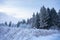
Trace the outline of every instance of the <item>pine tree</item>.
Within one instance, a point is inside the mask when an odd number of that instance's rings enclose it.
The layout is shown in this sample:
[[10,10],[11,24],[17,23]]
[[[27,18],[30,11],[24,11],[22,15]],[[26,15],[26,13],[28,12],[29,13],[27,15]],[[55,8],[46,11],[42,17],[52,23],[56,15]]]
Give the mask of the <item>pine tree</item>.
[[9,24],[9,28],[11,25],[11,21]]
[[50,15],[51,17],[52,26],[57,26],[58,20],[58,16],[56,10],[53,8],[52,7]]
[[59,9],[58,16],[58,27],[60,30],[60,11]]
[[36,13],[33,13],[32,22],[32,28],[36,27],[35,26],[36,19],[35,14]]
[[23,24],[27,22],[23,19],[22,24],[23,22]]
[[18,22],[17,25],[17,27],[19,27],[21,23],[22,22]]
[[46,16],[47,14],[46,19],[45,21],[47,22],[47,28],[48,30],[51,26],[51,20],[50,13],[51,13],[49,8],[47,8],[47,13]]
[[5,22],[6,27],[7,26],[7,22]]
[[45,29],[47,27],[47,23],[48,15],[46,11],[46,8],[43,6],[40,11],[40,27]]
[[36,14],[36,21],[35,26],[38,30],[40,27],[40,18],[38,12]]
[[29,19],[27,19],[27,24],[30,24]]

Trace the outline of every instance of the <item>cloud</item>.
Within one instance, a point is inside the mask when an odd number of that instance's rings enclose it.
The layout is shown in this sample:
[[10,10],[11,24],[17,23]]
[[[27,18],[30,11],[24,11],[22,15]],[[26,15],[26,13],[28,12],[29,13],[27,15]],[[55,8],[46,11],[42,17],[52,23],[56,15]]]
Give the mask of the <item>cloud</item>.
[[2,2],[5,2],[1,4],[3,5],[0,5],[0,12],[3,12],[9,15],[13,16],[17,18],[22,18],[26,19],[31,17],[32,11],[30,8],[26,8],[25,6],[22,7],[23,4],[20,3],[23,3],[24,0],[23,1],[21,0],[6,0]]
[[3,12],[9,15],[13,16],[17,18],[21,18],[26,19],[31,17],[31,13],[30,10],[29,10],[25,8],[20,8],[22,7],[19,8],[11,6],[5,5],[6,6],[2,5],[4,6],[0,6],[0,12]]

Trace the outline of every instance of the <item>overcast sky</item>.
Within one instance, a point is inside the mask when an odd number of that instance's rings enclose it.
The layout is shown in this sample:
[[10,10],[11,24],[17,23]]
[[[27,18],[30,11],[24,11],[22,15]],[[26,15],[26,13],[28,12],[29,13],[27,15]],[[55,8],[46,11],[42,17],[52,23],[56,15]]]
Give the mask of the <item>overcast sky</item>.
[[53,7],[57,10],[59,10],[60,8],[60,0],[0,0],[0,12],[3,12],[14,17],[18,18],[22,18],[26,19],[31,17],[34,11],[36,14],[37,10],[39,12],[41,7],[44,5],[46,7],[52,8]]

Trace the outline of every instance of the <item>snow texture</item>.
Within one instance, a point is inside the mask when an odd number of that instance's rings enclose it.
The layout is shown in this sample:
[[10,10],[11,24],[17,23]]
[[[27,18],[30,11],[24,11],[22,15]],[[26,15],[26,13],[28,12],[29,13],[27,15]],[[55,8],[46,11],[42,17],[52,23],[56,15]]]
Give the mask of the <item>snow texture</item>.
[[31,29],[26,28],[22,28],[10,27],[5,27],[7,26],[4,27],[0,26],[0,40],[60,40],[60,35],[58,30],[49,30],[43,29],[45,30],[41,29],[33,29],[29,28]]

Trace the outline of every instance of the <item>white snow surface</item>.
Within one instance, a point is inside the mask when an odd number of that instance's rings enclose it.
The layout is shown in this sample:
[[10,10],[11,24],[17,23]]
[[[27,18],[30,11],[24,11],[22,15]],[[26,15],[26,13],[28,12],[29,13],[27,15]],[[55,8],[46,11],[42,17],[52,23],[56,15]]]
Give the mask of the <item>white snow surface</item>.
[[49,30],[43,29],[45,30],[41,29],[33,29],[29,28],[31,29],[26,28],[22,28],[10,27],[6,27],[8,26],[2,27],[0,25],[0,40],[60,40],[60,35],[58,30]]

